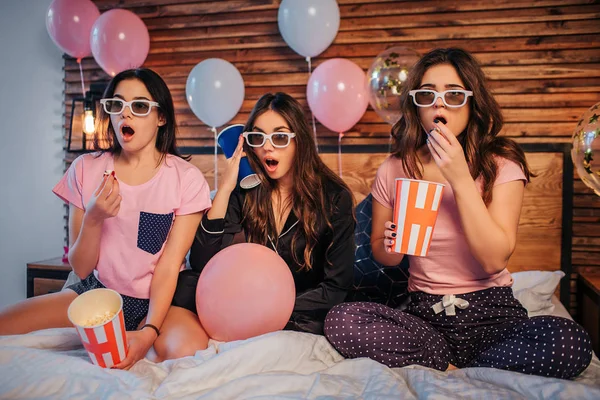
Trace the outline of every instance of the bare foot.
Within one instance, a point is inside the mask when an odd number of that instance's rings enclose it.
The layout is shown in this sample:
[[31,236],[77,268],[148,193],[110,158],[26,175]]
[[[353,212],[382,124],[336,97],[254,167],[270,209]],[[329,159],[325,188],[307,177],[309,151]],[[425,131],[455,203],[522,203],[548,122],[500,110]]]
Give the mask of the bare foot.
[[447,367],[446,371],[456,370],[459,369],[455,366],[449,363],[448,365],[448,369]]

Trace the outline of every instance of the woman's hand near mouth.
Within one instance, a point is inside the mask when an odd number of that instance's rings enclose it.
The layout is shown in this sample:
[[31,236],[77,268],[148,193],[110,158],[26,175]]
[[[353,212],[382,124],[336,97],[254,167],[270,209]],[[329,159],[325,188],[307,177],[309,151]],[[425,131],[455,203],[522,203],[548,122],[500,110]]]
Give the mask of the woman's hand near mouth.
[[454,188],[456,184],[468,179],[472,180],[468,166],[464,155],[464,151],[461,145],[458,141],[453,132],[442,123],[438,121],[434,123],[435,127],[428,133],[427,145],[437,166],[438,166],[444,177],[450,184]]

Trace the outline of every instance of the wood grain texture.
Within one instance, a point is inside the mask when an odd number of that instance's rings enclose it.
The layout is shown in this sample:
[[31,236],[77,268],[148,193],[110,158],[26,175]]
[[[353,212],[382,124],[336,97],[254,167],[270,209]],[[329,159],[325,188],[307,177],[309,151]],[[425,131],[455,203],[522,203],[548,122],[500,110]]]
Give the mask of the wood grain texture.
[[[533,172],[539,175],[526,188],[518,233],[517,246],[509,264],[509,269],[514,272],[524,270],[560,270],[562,215],[562,155],[555,153],[527,153],[527,159]],[[352,191],[357,205],[369,194],[378,168],[388,155],[387,153],[364,154],[358,153],[343,153],[342,158],[342,177]],[[214,187],[214,155],[194,155],[191,162],[203,172],[212,190]],[[337,153],[320,154],[324,162],[335,172],[339,174]],[[218,155],[218,170],[221,175],[226,165],[224,155]]]
[[[576,123],[585,110],[600,100],[600,3],[596,0],[543,0],[532,2],[516,0],[483,1],[479,0],[410,1],[373,0],[338,0],[341,18],[339,31],[333,43],[320,55],[312,59],[313,70],[326,60],[337,57],[350,59],[366,70],[378,53],[392,46],[408,47],[422,54],[437,47],[463,47],[477,57],[489,79],[489,84],[504,112],[505,124],[502,134],[523,143],[569,143]],[[245,103],[231,123],[244,123],[257,97],[268,91],[286,91],[301,101],[306,110],[306,84],[308,80],[308,66],[304,59],[289,48],[279,33],[276,14],[281,0],[94,0],[102,12],[116,7],[129,9],[141,17],[149,29],[151,43],[150,52],[144,65],[154,69],[162,75],[172,91],[180,124],[178,139],[179,145],[213,148],[213,135],[191,111],[185,99],[185,83],[190,70],[205,58],[219,57],[231,62],[241,71],[245,84]],[[554,232],[561,223],[555,196],[561,185],[558,159],[542,157],[539,165],[540,177],[530,184],[523,213],[520,236],[547,229],[553,244],[561,238]],[[600,252],[600,198],[592,193],[575,175],[573,202],[573,252],[574,280],[579,269],[600,268],[594,256]],[[387,144],[390,128],[370,107],[362,118],[344,137],[343,144]],[[370,178],[384,155],[364,158],[343,155],[343,173],[359,201],[368,192]],[[65,138],[70,114],[70,100],[81,94],[79,67],[73,58],[65,56]],[[523,260],[519,268],[532,268],[537,257],[529,248],[537,245],[524,237],[516,251],[514,260]],[[86,87],[92,81],[109,78],[89,56],[82,63]],[[337,134],[316,122],[319,144],[337,144]],[[195,156],[195,160],[212,184],[211,156]],[[556,248],[549,246],[542,251],[555,262],[557,258]],[[323,154],[325,161],[337,170],[336,155]]]

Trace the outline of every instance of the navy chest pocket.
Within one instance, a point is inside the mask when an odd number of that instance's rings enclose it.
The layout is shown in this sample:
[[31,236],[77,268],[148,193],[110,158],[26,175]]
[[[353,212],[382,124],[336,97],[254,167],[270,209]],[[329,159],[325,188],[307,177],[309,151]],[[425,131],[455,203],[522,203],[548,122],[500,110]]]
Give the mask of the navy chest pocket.
[[138,232],[137,247],[153,255],[158,253],[162,247],[169,233],[173,219],[173,212],[166,214],[158,214],[141,212],[139,221]]

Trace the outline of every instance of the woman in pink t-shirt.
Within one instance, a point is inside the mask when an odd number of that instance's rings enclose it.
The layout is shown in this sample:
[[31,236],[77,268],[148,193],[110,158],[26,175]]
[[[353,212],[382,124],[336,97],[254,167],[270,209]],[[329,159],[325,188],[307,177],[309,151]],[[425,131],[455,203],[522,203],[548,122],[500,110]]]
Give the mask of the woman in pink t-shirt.
[[101,101],[100,124],[105,144],[96,137],[96,148],[106,149],[100,152],[82,155],[75,160],[53,191],[69,205],[69,260],[74,272],[83,280],[60,292],[30,299],[0,312],[0,335],[24,333],[47,328],[72,326],[67,316],[67,308],[75,297],[91,289],[106,287],[117,291],[123,296],[123,309],[129,347],[126,359],[113,367],[127,369],[146,355],[156,339],[174,294],[178,275],[204,211],[210,207],[209,187],[201,172],[178,153],[175,141],[176,122],[172,97],[166,84],[159,75],[148,69],[122,71],[111,80]]
[[525,185],[531,176],[524,154],[515,142],[499,136],[503,123],[500,108],[487,87],[484,73],[474,57],[462,49],[436,49],[424,56],[412,69],[401,93],[402,117],[392,129],[393,145],[392,155],[379,167],[372,189],[373,201],[371,243],[375,260],[386,266],[397,266],[404,256],[390,250],[395,236],[392,220],[395,197],[395,179],[403,177],[441,183],[445,185],[427,257],[409,256],[409,288],[411,299],[405,312],[374,303],[345,303],[332,308],[325,321],[325,334],[332,344],[346,357],[370,357],[391,367],[417,364],[441,370],[466,367],[492,367],[537,375],[570,378],[579,374],[590,364],[592,352],[589,335],[572,320],[549,316],[528,318],[527,312],[513,296],[511,275],[505,267],[514,250]]

